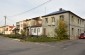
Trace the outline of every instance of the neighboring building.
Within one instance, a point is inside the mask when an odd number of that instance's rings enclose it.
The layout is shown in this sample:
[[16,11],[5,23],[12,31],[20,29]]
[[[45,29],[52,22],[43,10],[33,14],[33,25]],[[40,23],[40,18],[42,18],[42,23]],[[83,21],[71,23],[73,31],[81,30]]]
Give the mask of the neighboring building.
[[21,32],[23,29],[24,31],[27,26],[27,20],[22,20],[24,21],[16,22],[16,32],[20,34],[21,34]]
[[54,37],[55,33],[54,31],[57,26],[58,20],[60,20],[60,19],[66,22],[67,26],[67,28],[68,32],[67,32],[69,36],[70,39],[75,39],[79,37],[77,36],[81,35],[79,34],[84,32],[84,19],[83,19],[77,15],[70,11],[65,11],[67,10],[60,9],[60,10],[46,15],[41,17],[44,18],[42,20],[42,24],[44,35],[46,35],[50,37]]
[[21,34],[21,30],[24,30],[26,33],[26,35],[42,35],[42,19],[39,17],[35,17],[37,18],[27,19],[16,23],[16,27],[17,33]]
[[16,22],[16,27],[15,32],[18,33],[20,32],[20,22]]
[[0,34],[3,34],[4,32],[4,26],[0,27]]
[[42,21],[43,20],[39,17],[35,17],[37,18],[32,18],[30,21],[30,26],[28,26],[29,32],[30,32],[29,35],[32,35],[39,36],[43,34]]
[[16,26],[11,26],[7,25],[5,28],[5,34],[13,34],[13,30],[15,27]]
[[43,31],[42,22],[42,17],[34,17],[36,18],[27,19],[22,21],[16,22],[16,30],[15,28],[16,31],[14,32],[21,34],[21,30],[24,30],[26,33],[26,35],[39,35],[37,36],[43,35]]
[[36,17],[31,19],[27,19],[23,21],[18,22],[16,23],[16,27],[17,33],[21,34],[21,30],[25,30],[26,31],[26,35],[36,35],[40,36],[41,35],[45,35],[49,37],[54,37],[55,33],[55,28],[57,28],[58,21],[61,20],[65,21],[67,26],[67,34],[69,35],[69,39],[77,39],[80,34],[84,32],[85,28],[85,20],[77,15],[70,11],[64,10],[61,8],[60,10],[49,14],[45,15],[41,17]]
[[8,26],[4,26],[0,27],[0,33],[3,34],[13,34],[13,30],[15,27],[16,26],[12,26],[6,25]]

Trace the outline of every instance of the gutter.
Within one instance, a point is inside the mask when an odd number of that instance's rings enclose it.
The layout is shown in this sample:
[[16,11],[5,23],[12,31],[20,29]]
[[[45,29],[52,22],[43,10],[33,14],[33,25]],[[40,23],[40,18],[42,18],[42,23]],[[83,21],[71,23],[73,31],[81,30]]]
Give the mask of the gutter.
[[70,38],[70,11],[69,13],[69,40]]

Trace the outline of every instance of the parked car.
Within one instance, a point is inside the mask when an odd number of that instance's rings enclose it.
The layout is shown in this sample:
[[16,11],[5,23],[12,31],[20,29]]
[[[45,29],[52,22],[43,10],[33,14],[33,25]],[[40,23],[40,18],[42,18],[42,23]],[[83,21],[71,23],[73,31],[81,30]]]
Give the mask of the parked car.
[[85,33],[81,33],[79,37],[79,39],[85,39]]

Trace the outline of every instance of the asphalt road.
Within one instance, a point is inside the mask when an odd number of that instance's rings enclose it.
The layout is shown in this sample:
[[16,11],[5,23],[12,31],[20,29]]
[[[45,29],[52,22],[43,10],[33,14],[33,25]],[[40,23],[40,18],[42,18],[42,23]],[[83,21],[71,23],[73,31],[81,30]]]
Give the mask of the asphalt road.
[[58,42],[44,43],[40,43],[26,42],[21,42],[17,40],[12,39],[3,37],[0,37],[0,55],[85,55],[85,40],[72,40],[68,41]]

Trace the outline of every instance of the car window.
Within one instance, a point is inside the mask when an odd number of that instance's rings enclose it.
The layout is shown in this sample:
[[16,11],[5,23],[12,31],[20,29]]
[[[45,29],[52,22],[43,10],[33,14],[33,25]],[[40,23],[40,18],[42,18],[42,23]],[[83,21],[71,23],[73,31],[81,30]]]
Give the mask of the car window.
[[84,35],[84,33],[80,34],[83,35]]
[[85,32],[84,35],[85,37]]

